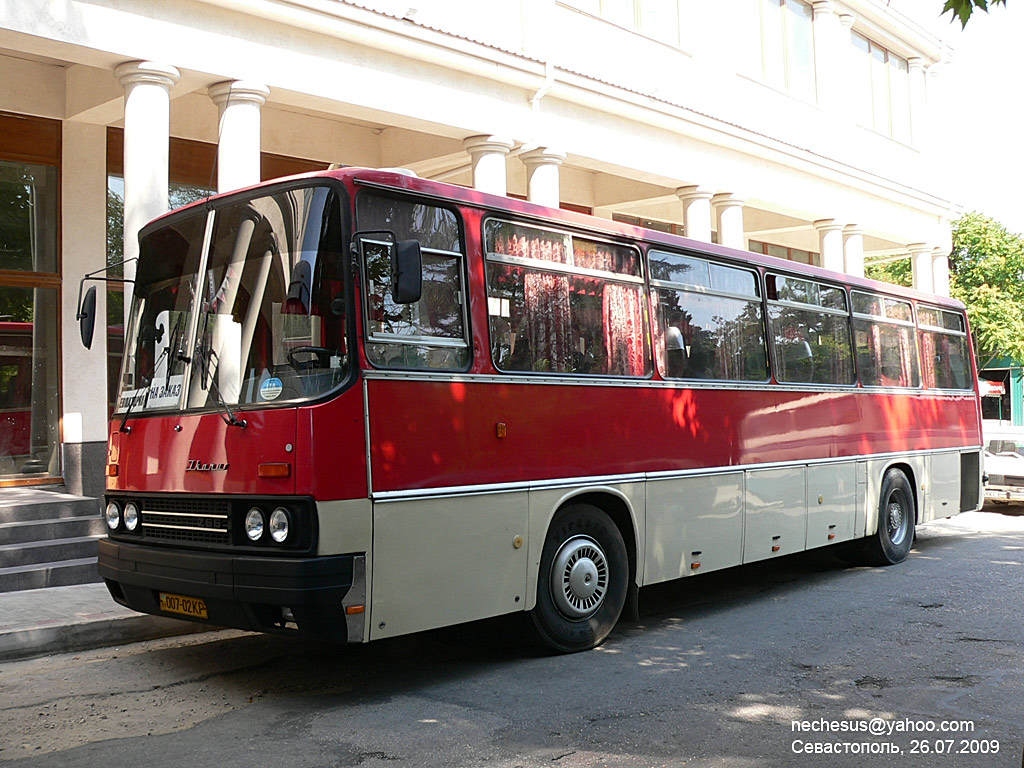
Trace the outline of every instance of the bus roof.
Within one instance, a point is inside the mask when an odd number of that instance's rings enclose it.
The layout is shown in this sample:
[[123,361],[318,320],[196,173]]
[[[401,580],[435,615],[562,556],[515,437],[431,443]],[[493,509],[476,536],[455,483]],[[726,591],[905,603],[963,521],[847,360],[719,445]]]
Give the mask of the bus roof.
[[[238,196],[252,196],[253,192],[284,183],[322,178],[332,178],[349,184],[426,196],[443,203],[480,208],[493,213],[514,215],[548,223],[553,223],[662,247],[681,249],[792,275],[841,283],[856,289],[885,293],[935,305],[962,310],[966,307],[958,300],[892,284],[733,248],[563,209],[549,207],[510,197],[482,192],[471,188],[422,178],[401,169],[374,169],[358,167],[345,167],[280,178],[228,193],[220,194],[192,204],[164,216]],[[144,231],[164,220],[163,215],[145,227]]]

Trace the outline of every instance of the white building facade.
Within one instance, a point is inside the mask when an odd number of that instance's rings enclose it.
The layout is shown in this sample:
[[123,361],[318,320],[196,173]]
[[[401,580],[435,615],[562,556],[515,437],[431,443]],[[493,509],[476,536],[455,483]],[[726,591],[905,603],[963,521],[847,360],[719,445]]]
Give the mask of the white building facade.
[[123,257],[137,254],[136,234],[143,224],[181,201],[331,164],[409,168],[419,175],[556,205],[860,275],[866,259],[912,257],[915,287],[947,294],[951,206],[943,177],[941,67],[951,52],[914,12],[938,14],[939,5],[875,0],[337,0],[0,0],[0,485],[64,482],[73,492],[99,494],[103,483],[110,371],[116,368],[123,298],[117,286],[108,293],[110,335],[83,349],[75,320],[79,278]]

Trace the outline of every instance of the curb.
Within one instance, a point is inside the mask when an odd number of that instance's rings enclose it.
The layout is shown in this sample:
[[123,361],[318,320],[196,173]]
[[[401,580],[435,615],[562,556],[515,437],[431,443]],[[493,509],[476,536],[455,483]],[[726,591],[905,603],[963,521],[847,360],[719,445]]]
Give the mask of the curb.
[[68,623],[41,624],[0,633],[0,662],[23,660],[54,654],[68,653],[133,643],[160,638],[218,630],[222,628],[143,614],[109,615]]

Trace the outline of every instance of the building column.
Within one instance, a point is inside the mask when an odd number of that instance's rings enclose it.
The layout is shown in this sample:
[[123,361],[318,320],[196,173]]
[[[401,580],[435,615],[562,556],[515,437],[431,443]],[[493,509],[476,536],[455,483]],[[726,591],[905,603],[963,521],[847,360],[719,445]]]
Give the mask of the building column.
[[813,30],[815,42],[814,49],[818,106],[832,113],[842,107],[844,88],[840,80],[843,74],[841,57],[846,49],[841,42],[842,29],[839,18],[835,12],[835,4],[833,0],[813,0]]
[[86,351],[80,340],[77,317],[78,282],[83,274],[102,269],[106,263],[106,126],[68,120],[63,122],[61,151],[64,158],[74,158],[74,162],[63,162],[61,169],[61,257],[64,286],[62,302],[62,378],[63,470],[65,483],[70,493],[89,496],[101,495],[104,488],[107,428],[107,353],[106,287],[104,283],[86,283],[97,288],[96,321],[92,348]]
[[864,252],[864,232],[857,225],[851,224],[843,228],[843,239],[844,267],[847,274],[859,277],[865,277]]
[[838,40],[839,58],[839,77],[840,93],[848,97],[840,99],[839,109],[843,118],[856,123],[860,116],[856,113],[858,106],[856,100],[847,96],[856,92],[855,76],[858,71],[855,51],[852,45],[852,32],[856,20],[854,16],[848,13],[840,13],[838,17],[840,32]]
[[934,293],[946,297],[950,296],[949,255],[949,250],[939,247],[932,249],[932,267],[933,289]]
[[928,140],[928,131],[927,76],[924,61],[918,57],[908,59],[911,135],[912,144],[918,148],[924,148]]
[[219,109],[219,132],[217,156],[217,192],[221,193],[257,184],[261,181],[260,157],[261,143],[261,108],[269,96],[269,88],[259,83],[244,81],[226,81],[211,86],[207,93]]
[[915,243],[908,246],[912,263],[913,287],[918,290],[929,293],[934,291],[932,263],[932,248],[926,243]]
[[718,235],[718,244],[739,249],[746,249],[746,244],[743,223],[743,213],[744,199],[729,193],[721,193],[713,196],[711,202],[714,208]]
[[547,147],[538,147],[520,155],[520,159],[526,165],[527,171],[528,198],[530,202],[555,208],[559,207],[560,199],[559,176],[559,169],[566,157],[565,152]]
[[478,135],[464,139],[463,146],[471,158],[473,186],[477,191],[499,195],[507,195],[507,185],[506,160],[515,143],[511,140],[496,136]]
[[712,216],[711,201],[713,194],[711,190],[700,186],[695,185],[677,188],[676,194],[683,206],[683,218],[686,237],[708,243],[712,242]]
[[832,219],[814,221],[813,225],[818,235],[819,249],[821,257],[821,267],[838,272],[844,272],[844,257],[843,226]]
[[[118,65],[114,74],[125,91],[124,144],[124,259],[136,258],[139,254],[138,233],[145,224],[168,210],[170,90],[180,77],[178,70],[172,66],[150,61],[135,61]],[[133,283],[127,281],[124,286],[125,316],[126,326],[131,304]],[[124,279],[134,281],[136,263],[132,261],[124,264]]]

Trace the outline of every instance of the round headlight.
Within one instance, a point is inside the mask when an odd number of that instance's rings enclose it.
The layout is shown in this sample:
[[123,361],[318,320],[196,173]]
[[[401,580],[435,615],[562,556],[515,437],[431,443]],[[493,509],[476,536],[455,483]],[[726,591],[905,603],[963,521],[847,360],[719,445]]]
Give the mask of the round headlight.
[[117,529],[120,524],[120,509],[117,503],[113,501],[107,504],[105,515],[107,527],[112,531]]
[[278,507],[272,512],[269,525],[271,535],[275,542],[279,543],[283,543],[287,540],[290,530],[290,517],[286,509]]
[[139,508],[133,501],[126,504],[123,516],[123,519],[125,527],[128,531],[135,531],[139,522]]
[[245,519],[245,531],[248,538],[252,541],[257,541],[262,537],[265,525],[263,512],[259,508],[253,507],[248,512]]

